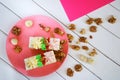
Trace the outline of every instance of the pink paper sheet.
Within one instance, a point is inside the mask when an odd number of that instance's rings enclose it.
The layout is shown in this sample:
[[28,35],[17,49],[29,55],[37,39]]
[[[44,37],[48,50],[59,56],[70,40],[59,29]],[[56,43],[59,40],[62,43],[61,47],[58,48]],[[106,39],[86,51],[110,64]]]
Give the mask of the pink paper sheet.
[[60,0],[67,15],[70,21],[72,21],[84,15],[88,14],[88,13],[97,9],[115,0]]

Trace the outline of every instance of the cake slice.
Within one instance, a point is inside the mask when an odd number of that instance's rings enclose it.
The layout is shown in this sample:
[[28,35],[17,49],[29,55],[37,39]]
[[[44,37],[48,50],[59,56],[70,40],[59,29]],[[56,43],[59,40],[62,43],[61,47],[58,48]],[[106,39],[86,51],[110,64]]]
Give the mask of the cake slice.
[[35,56],[34,56],[24,59],[25,66],[26,70],[31,70],[36,68],[41,67],[43,66],[42,59],[41,55],[37,55]]
[[48,51],[50,52],[46,52],[44,53],[45,57],[45,65],[51,64],[56,62],[56,59],[53,51]]
[[60,39],[58,38],[50,38],[49,45],[49,49],[52,50],[60,50]]
[[45,38],[43,37],[30,37],[29,40],[29,48],[37,49],[46,50]]

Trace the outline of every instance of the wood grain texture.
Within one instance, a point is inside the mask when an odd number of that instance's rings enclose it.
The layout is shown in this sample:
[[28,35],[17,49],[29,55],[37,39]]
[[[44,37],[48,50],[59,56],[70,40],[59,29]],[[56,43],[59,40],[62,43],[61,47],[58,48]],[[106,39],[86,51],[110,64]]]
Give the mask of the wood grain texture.
[[[0,67],[4,73],[0,73],[0,79],[19,80],[28,80],[26,79],[35,80],[57,80],[77,80],[81,79],[88,80],[113,80],[119,80],[120,78],[119,73],[120,75],[120,61],[119,57],[120,57],[119,51],[120,43],[120,30],[119,32],[120,26],[119,28],[120,22],[120,18],[119,13],[120,15],[119,8],[119,0],[117,0],[113,2],[109,5],[109,4],[103,7],[92,12],[86,16],[84,16],[78,19],[73,21],[74,22],[69,22],[63,8],[58,0],[50,1],[52,0],[0,0],[0,19],[1,17],[0,26],[0,59],[1,57],[0,62],[3,66]],[[89,44],[79,44],[79,46],[85,45],[89,46],[90,49],[96,48],[97,50],[98,55],[94,57],[95,61],[96,62],[92,65],[87,64],[79,60],[79,54],[82,54],[87,55],[87,52],[83,51],[84,50],[76,51],[75,51],[69,48],[69,54],[64,64],[55,72],[54,73],[47,76],[35,78],[33,77],[23,77],[25,76],[16,71],[12,68],[9,66],[11,65],[7,57],[5,48],[6,40],[7,35],[13,25],[19,20],[24,17],[33,15],[37,15],[39,14],[45,15],[55,19],[62,25],[66,32],[72,34],[74,37],[72,44],[75,44],[79,37],[83,35],[78,34],[81,29],[82,28],[86,28],[87,32],[88,33],[84,35],[87,37],[90,35],[94,36],[93,37],[93,39],[89,40]],[[85,24],[85,20],[89,19],[87,18],[90,17],[99,17],[103,18],[103,22],[104,22],[102,25],[98,26],[97,30],[99,30],[95,33],[93,33],[89,32],[89,25]],[[75,72],[74,76],[71,78],[66,75],[66,69],[69,67],[73,69],[73,68],[75,64],[82,64],[83,66],[83,71],[79,73]],[[111,16],[109,15],[113,15],[117,18],[117,22],[115,24],[111,24],[107,22],[107,17]],[[77,24],[76,25],[76,29],[75,31],[71,31],[66,27],[71,23]],[[5,72],[6,69],[8,69],[11,74]],[[5,60],[6,62],[2,61]],[[3,75],[6,74],[6,76]],[[7,61],[7,65],[6,63]]]

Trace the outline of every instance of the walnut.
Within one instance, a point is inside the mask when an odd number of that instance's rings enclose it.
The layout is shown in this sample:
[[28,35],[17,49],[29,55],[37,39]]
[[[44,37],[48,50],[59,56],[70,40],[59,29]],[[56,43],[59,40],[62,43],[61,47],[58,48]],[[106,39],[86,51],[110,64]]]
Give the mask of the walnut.
[[90,26],[89,30],[91,31],[89,32],[97,32],[97,27],[95,26]]
[[54,29],[54,33],[55,33],[62,36],[63,34],[64,36],[64,33],[61,29],[57,27],[57,28]]
[[80,64],[76,64],[74,67],[75,71],[79,72],[80,71],[83,69],[81,65]]
[[86,23],[90,25],[91,24],[93,23],[94,19],[92,18],[88,18],[90,19],[86,20]]
[[66,43],[66,40],[61,40],[60,43],[62,45]]
[[87,51],[88,50],[90,49],[86,46],[82,46],[82,49]]
[[73,76],[74,71],[70,68],[68,68],[67,71],[67,75],[71,77]]
[[15,35],[17,36],[20,35],[21,31],[21,29],[16,26],[13,27],[11,32]]
[[60,51],[54,51],[55,55],[57,61],[62,61],[64,59],[65,55],[65,53],[59,50]]
[[48,32],[50,31],[50,27],[45,26],[41,24],[38,25],[45,31]]
[[77,51],[81,49],[80,48],[78,45],[70,45],[70,46],[72,49]]
[[97,25],[99,25],[103,23],[102,18],[95,18],[94,21]]
[[97,53],[95,49],[93,49],[89,54],[89,56],[95,56]]
[[113,16],[111,16],[108,20],[109,23],[114,24],[115,23],[117,19]]
[[80,37],[79,40],[79,42],[83,42],[86,43],[87,42],[87,38],[85,37]]
[[22,49],[20,46],[16,45],[14,49],[15,51],[15,52],[19,53],[23,50]]
[[80,32],[82,35],[86,33],[86,31],[83,27],[83,30],[82,28]]
[[70,24],[68,28],[70,29],[68,30],[75,30],[76,29],[75,24]]
[[74,38],[73,35],[69,34],[67,34],[68,41],[71,43],[72,42]]

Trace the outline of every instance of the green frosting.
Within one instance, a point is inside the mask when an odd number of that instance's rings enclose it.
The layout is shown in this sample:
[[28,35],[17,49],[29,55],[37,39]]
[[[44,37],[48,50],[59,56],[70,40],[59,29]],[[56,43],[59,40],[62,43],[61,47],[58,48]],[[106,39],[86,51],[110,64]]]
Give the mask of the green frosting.
[[45,39],[43,37],[40,41],[41,44],[38,46],[42,49],[40,50],[46,50],[46,48]]
[[42,62],[37,62],[38,67],[42,67],[43,66]]
[[36,55],[36,58],[38,67],[44,66],[43,65],[41,59],[42,58],[41,55]]
[[45,44],[41,44],[41,48],[42,50],[46,50],[46,45]]
[[41,55],[36,55],[36,59],[38,60],[41,60]]

